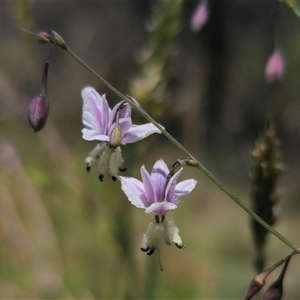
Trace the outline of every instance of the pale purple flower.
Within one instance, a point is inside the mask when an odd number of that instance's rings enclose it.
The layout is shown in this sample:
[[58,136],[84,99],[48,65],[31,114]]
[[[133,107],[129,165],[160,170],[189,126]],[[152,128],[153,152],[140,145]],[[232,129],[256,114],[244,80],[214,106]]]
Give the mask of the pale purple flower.
[[200,2],[194,11],[191,18],[190,25],[192,31],[195,32],[199,32],[202,28],[207,22],[209,18],[210,14],[210,13],[207,2],[206,0]]
[[153,253],[161,240],[168,244],[174,242],[177,247],[183,248],[184,246],[179,235],[179,231],[172,219],[166,217],[166,213],[170,210],[176,209],[179,202],[193,190],[197,182],[192,179],[185,180],[177,184],[177,180],[183,169],[183,167],[170,178],[168,178],[169,170],[164,161],[161,159],[154,164],[154,166],[150,175],[143,165],[141,168],[141,172],[142,182],[134,178],[128,177],[118,176],[119,181],[120,179],[122,189],[131,203],[137,207],[145,209],[145,213],[154,213],[155,217],[152,219],[144,236],[141,250],[148,252],[149,255]]
[[284,58],[282,54],[279,50],[275,50],[269,58],[266,65],[265,70],[265,77],[267,82],[271,84],[279,82],[283,77],[285,70],[285,62]]
[[131,106],[123,101],[115,105],[113,109],[110,109],[107,102],[105,94],[101,96],[91,87],[87,87],[82,90],[83,106],[83,111],[82,120],[84,127],[82,131],[83,139],[89,141],[96,140],[102,142],[93,149],[85,160],[87,164],[87,171],[91,169],[92,164],[96,159],[99,160],[99,179],[103,181],[103,175],[107,170],[115,181],[119,169],[124,171],[123,160],[120,145],[124,145],[130,143],[134,143],[154,133],[161,133],[154,125],[150,123],[137,126],[132,124],[131,117]]

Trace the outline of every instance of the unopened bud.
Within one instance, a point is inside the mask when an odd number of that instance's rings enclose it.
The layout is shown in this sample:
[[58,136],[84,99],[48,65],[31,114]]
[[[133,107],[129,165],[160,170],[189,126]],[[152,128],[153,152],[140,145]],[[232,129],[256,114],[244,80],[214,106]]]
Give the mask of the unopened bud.
[[291,258],[295,253],[296,252],[292,252],[285,260],[285,262],[280,274],[276,281],[271,284],[264,295],[264,300],[279,300],[282,298],[283,290],[283,282],[285,274]]
[[282,286],[278,287],[279,286],[271,286],[266,292],[263,299],[266,300],[280,300],[282,297]]
[[36,40],[37,38],[38,43],[43,44],[49,43],[51,38],[51,36],[46,32],[41,32],[36,35]]
[[275,50],[268,60],[265,69],[265,75],[266,81],[270,84],[276,83],[282,80],[285,70],[285,63],[284,58],[282,54],[279,50]]
[[67,46],[64,40],[59,34],[54,31],[52,31],[53,35],[54,44],[64,49],[68,48],[67,47]]
[[30,124],[34,131],[35,132],[41,131],[46,123],[49,112],[49,101],[47,95],[41,93],[40,95],[33,98],[29,105],[28,110],[28,119]]
[[207,22],[209,18],[210,14],[208,6],[206,1],[204,0],[197,6],[192,16],[190,24],[191,30],[194,32],[199,32],[202,28]]
[[109,143],[110,147],[114,148],[118,148],[116,147],[120,146],[122,139],[122,132],[121,128],[117,123],[111,132],[109,138]]
[[256,294],[257,294],[260,289],[264,286],[265,282],[265,277],[266,279],[265,273],[261,273],[263,274],[256,275],[252,280],[247,291],[245,296],[244,296],[243,300],[249,300]]

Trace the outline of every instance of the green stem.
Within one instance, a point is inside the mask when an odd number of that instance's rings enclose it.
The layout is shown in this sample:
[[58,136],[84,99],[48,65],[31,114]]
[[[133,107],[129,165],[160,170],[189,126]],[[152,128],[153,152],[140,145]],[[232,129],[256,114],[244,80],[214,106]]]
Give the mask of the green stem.
[[66,45],[63,49],[68,53],[79,63],[115,94],[128,103],[134,108],[146,119],[158,128],[162,133],[166,137],[179,149],[192,159],[196,163],[195,167],[205,174],[212,182],[216,185],[247,213],[267,230],[276,237],[289,247],[295,251],[299,252],[300,248],[295,245],[282,235],[269,225],[263,220],[240,200],[227,188],[211,173],[183,146],[172,136],[158,123],[149,115],[146,112],[134,98],[124,95],[116,89],[111,85],[91,68],[84,62],[69,48]]

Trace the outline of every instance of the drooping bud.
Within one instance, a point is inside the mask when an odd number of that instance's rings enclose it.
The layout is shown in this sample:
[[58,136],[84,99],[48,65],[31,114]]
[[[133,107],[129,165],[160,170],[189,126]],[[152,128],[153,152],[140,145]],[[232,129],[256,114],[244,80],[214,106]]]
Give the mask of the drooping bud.
[[282,54],[279,50],[275,50],[269,58],[266,65],[265,70],[265,76],[267,83],[272,84],[277,83],[281,81],[284,75],[285,69],[285,62],[284,58]]
[[262,274],[256,275],[252,280],[247,291],[245,296],[244,296],[243,300],[250,300],[254,295],[258,293],[261,288],[265,285],[265,281],[266,275],[265,277],[263,272]]
[[283,280],[291,257],[288,257],[285,261],[285,263],[281,272],[279,276],[275,282],[271,284],[264,295],[264,300],[279,300],[282,298],[283,290]]
[[280,300],[282,297],[282,284],[279,286],[273,286],[269,287],[266,293],[265,294],[263,299],[266,300]]
[[201,1],[196,8],[191,18],[190,27],[193,32],[199,32],[207,22],[209,18],[210,14],[208,6],[207,1],[203,0],[205,1]]
[[42,88],[40,93],[38,96],[34,97],[30,104],[28,108],[28,119],[31,126],[35,132],[42,130],[46,123],[48,117],[49,111],[49,100],[47,94],[47,81],[48,71],[50,60],[50,56],[54,47],[54,45],[50,50],[44,67],[42,83]]
[[261,273],[255,276],[254,277],[251,281],[247,291],[243,299],[244,300],[248,300],[252,299],[253,296],[259,292],[261,288],[265,285],[265,281],[266,279],[269,275],[271,273],[286,260],[283,259],[279,261],[272,266],[268,268]]
[[45,126],[49,112],[49,101],[47,95],[41,93],[41,94],[33,98],[29,105],[28,110],[28,119],[30,124],[34,131],[35,132],[37,132],[41,130]]

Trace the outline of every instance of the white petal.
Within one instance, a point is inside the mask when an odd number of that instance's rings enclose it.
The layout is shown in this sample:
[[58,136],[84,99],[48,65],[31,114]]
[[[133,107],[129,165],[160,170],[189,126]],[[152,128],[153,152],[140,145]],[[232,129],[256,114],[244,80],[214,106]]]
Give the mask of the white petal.
[[161,131],[151,123],[147,123],[149,124],[137,125],[133,125],[124,135],[122,142],[124,144],[130,143],[134,143],[140,140],[145,138],[150,135],[154,133],[161,133]]
[[197,181],[193,179],[188,179],[177,184],[175,188],[175,197],[173,203],[178,204],[181,199],[189,194],[195,187],[197,183]]
[[122,189],[125,194],[130,202],[134,205],[139,208],[144,208],[144,209],[148,206],[147,201],[145,196],[144,187],[143,183],[136,179],[131,177],[118,176],[117,178],[120,180]]
[[96,140],[104,142],[107,141],[109,141],[109,137],[106,135],[101,134],[97,131],[84,128],[83,130],[82,128],[82,138],[88,141]]
[[146,208],[145,212],[148,213],[154,213],[158,215],[164,215],[170,210],[176,209],[177,207],[177,205],[176,204],[165,201],[161,202],[159,202],[151,204],[148,208]]

